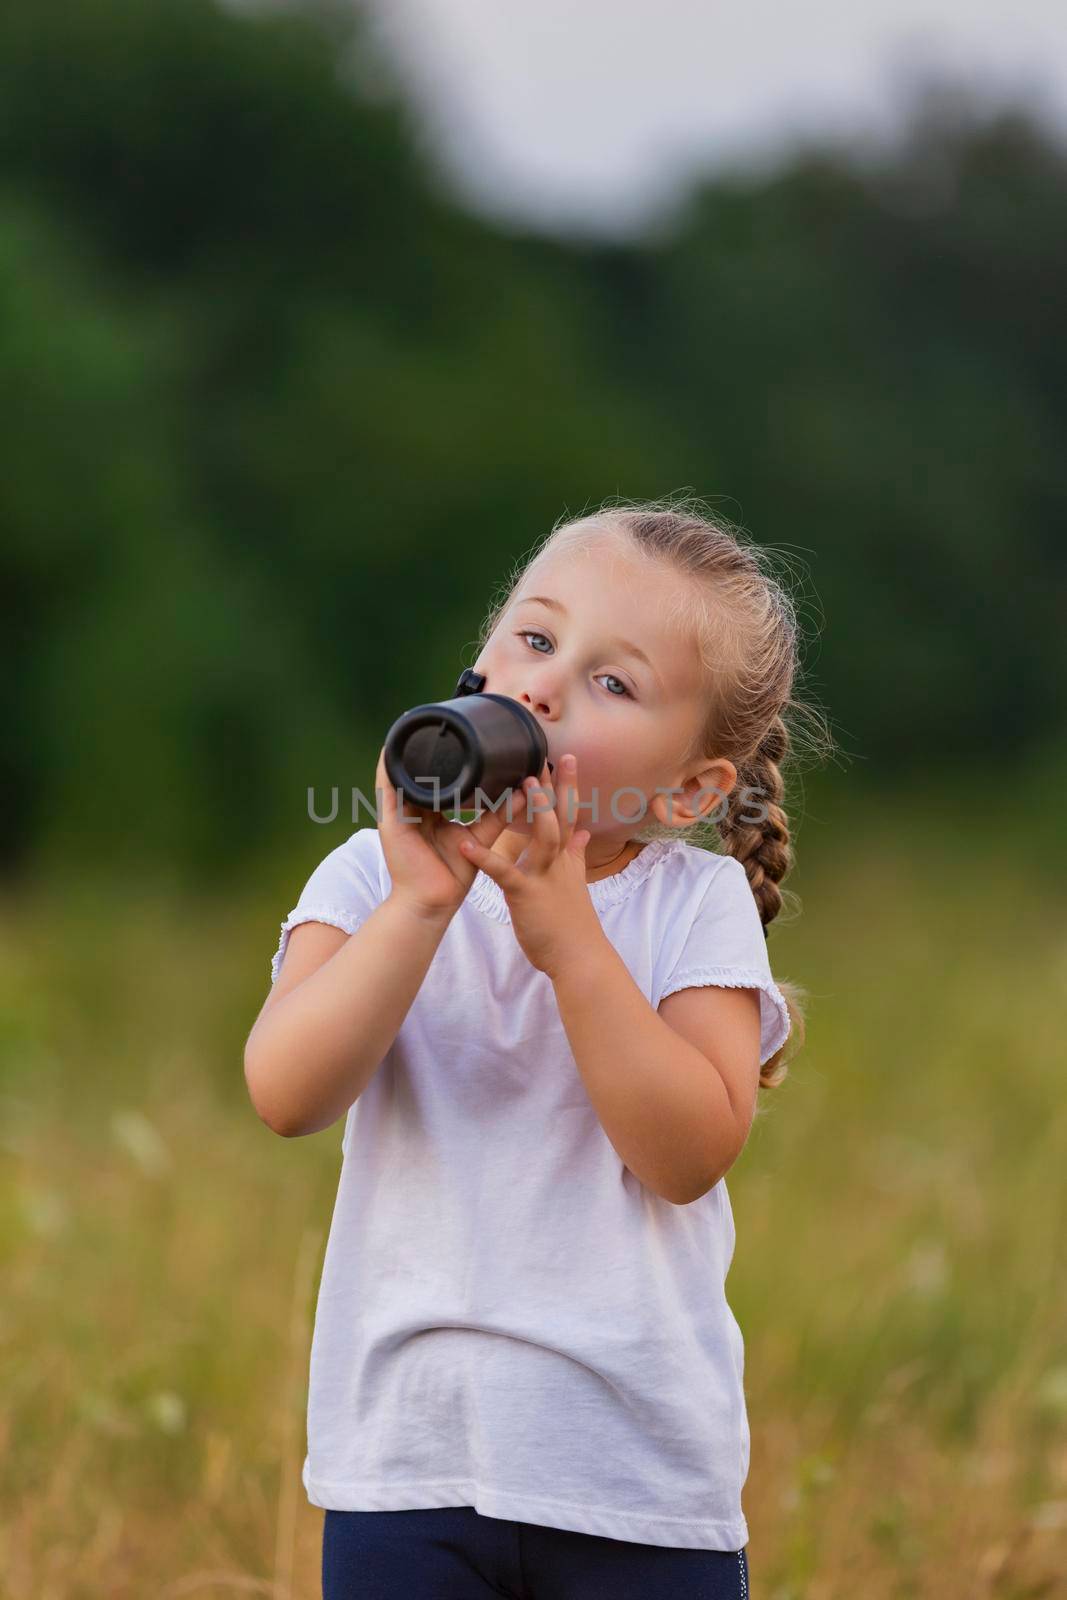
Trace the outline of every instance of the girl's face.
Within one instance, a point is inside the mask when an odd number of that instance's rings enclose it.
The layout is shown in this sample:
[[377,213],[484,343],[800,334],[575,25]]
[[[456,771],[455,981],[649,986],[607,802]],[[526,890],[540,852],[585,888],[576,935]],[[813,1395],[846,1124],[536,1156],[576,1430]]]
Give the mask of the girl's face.
[[[683,823],[694,819],[682,796],[656,792],[690,784],[689,802],[700,788],[728,793],[737,776],[730,762],[697,759],[685,765],[681,760],[706,712],[699,655],[687,636],[668,620],[682,580],[667,569],[625,559],[615,543],[602,541],[590,551],[548,555],[526,574],[473,668],[486,677],[484,691],[516,698],[538,719],[548,743],[548,758],[557,767],[563,754],[576,755],[579,801],[575,824],[592,830],[585,857],[590,867],[610,859],[639,828],[653,821]],[[518,855],[534,829],[523,797],[514,791],[509,828],[500,836],[505,854]],[[716,810],[717,796],[709,792],[697,799],[698,814]]]

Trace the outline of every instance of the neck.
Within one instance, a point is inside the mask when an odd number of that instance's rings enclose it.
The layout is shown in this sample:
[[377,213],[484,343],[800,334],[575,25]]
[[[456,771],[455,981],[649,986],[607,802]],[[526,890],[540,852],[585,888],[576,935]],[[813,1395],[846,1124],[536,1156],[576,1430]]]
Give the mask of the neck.
[[615,854],[602,861],[591,860],[587,851],[586,856],[587,882],[591,875],[608,875],[611,868],[621,869],[627,858],[637,853],[642,846],[636,845],[634,841],[627,840]]

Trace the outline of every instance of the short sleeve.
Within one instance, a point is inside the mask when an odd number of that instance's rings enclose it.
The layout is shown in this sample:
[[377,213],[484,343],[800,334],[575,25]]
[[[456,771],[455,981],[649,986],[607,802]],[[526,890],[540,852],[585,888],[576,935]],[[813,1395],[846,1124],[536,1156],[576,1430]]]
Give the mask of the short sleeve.
[[328,923],[352,935],[386,897],[389,887],[377,829],[368,827],[357,831],[322,860],[310,875],[294,907],[282,923],[279,943],[271,964],[271,985],[276,982],[285,954],[291,930],[301,923],[315,921]]
[[717,856],[716,865],[680,948],[660,989],[658,1002],[681,988],[703,986],[752,987],[760,991],[761,1026],[760,1067],[784,1044],[792,1027],[784,996],[772,978],[765,935],[754,895],[742,864],[733,856]]

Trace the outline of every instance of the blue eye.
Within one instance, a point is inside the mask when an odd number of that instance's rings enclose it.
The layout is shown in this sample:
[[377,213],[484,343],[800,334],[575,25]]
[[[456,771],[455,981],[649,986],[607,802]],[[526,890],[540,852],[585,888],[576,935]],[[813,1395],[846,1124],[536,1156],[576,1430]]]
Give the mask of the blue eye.
[[[598,677],[606,678],[620,685],[623,691],[622,695],[609,691],[610,698],[634,698],[628,687],[622,680],[611,674],[602,674]],[[531,637],[545,640],[551,646],[551,641],[547,640],[547,636],[536,630],[518,630],[516,636],[528,641]],[[538,653],[546,653],[539,650],[533,645],[527,647]]]

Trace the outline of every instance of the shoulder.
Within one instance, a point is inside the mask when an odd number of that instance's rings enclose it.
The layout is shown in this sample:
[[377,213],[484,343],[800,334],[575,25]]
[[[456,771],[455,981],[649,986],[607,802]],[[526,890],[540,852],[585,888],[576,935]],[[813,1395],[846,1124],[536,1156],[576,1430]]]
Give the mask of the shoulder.
[[388,894],[390,886],[377,828],[368,827],[357,830],[322,857],[312,871],[304,889],[302,900],[346,902],[349,898],[362,902],[378,902]]
[[348,837],[339,848],[342,859],[353,871],[357,872],[384,897],[389,892],[390,882],[380,835],[377,827],[367,826],[357,830]]
[[376,828],[368,826],[357,830],[330,851],[323,859],[344,863],[350,863],[366,870],[375,870],[384,859],[379,834]]
[[600,880],[590,890],[600,904],[622,902],[619,907],[623,920],[649,924],[662,933],[689,925],[712,895],[713,887],[739,865],[732,859],[677,838],[653,840],[617,877]]
[[735,857],[720,851],[693,844],[684,839],[678,841],[679,848],[678,854],[689,863],[693,870],[699,870],[705,873],[713,873],[735,867],[743,871],[740,864]]
[[667,876],[676,888],[688,889],[700,897],[709,892],[713,885],[748,883],[747,876],[742,865],[735,857],[692,844],[684,840],[672,841],[664,863]]
[[681,841],[681,848],[678,854],[685,863],[687,872],[708,888],[713,883],[730,883],[748,885],[748,875],[742,863],[733,855],[708,849]]
[[756,926],[763,934],[757,904],[745,867],[736,857],[679,841],[671,853],[667,866],[672,908],[680,923],[714,924],[720,928],[736,923],[749,934]]
[[376,865],[384,860],[379,831],[375,827],[365,826],[352,833],[339,847],[347,856],[365,866]]

